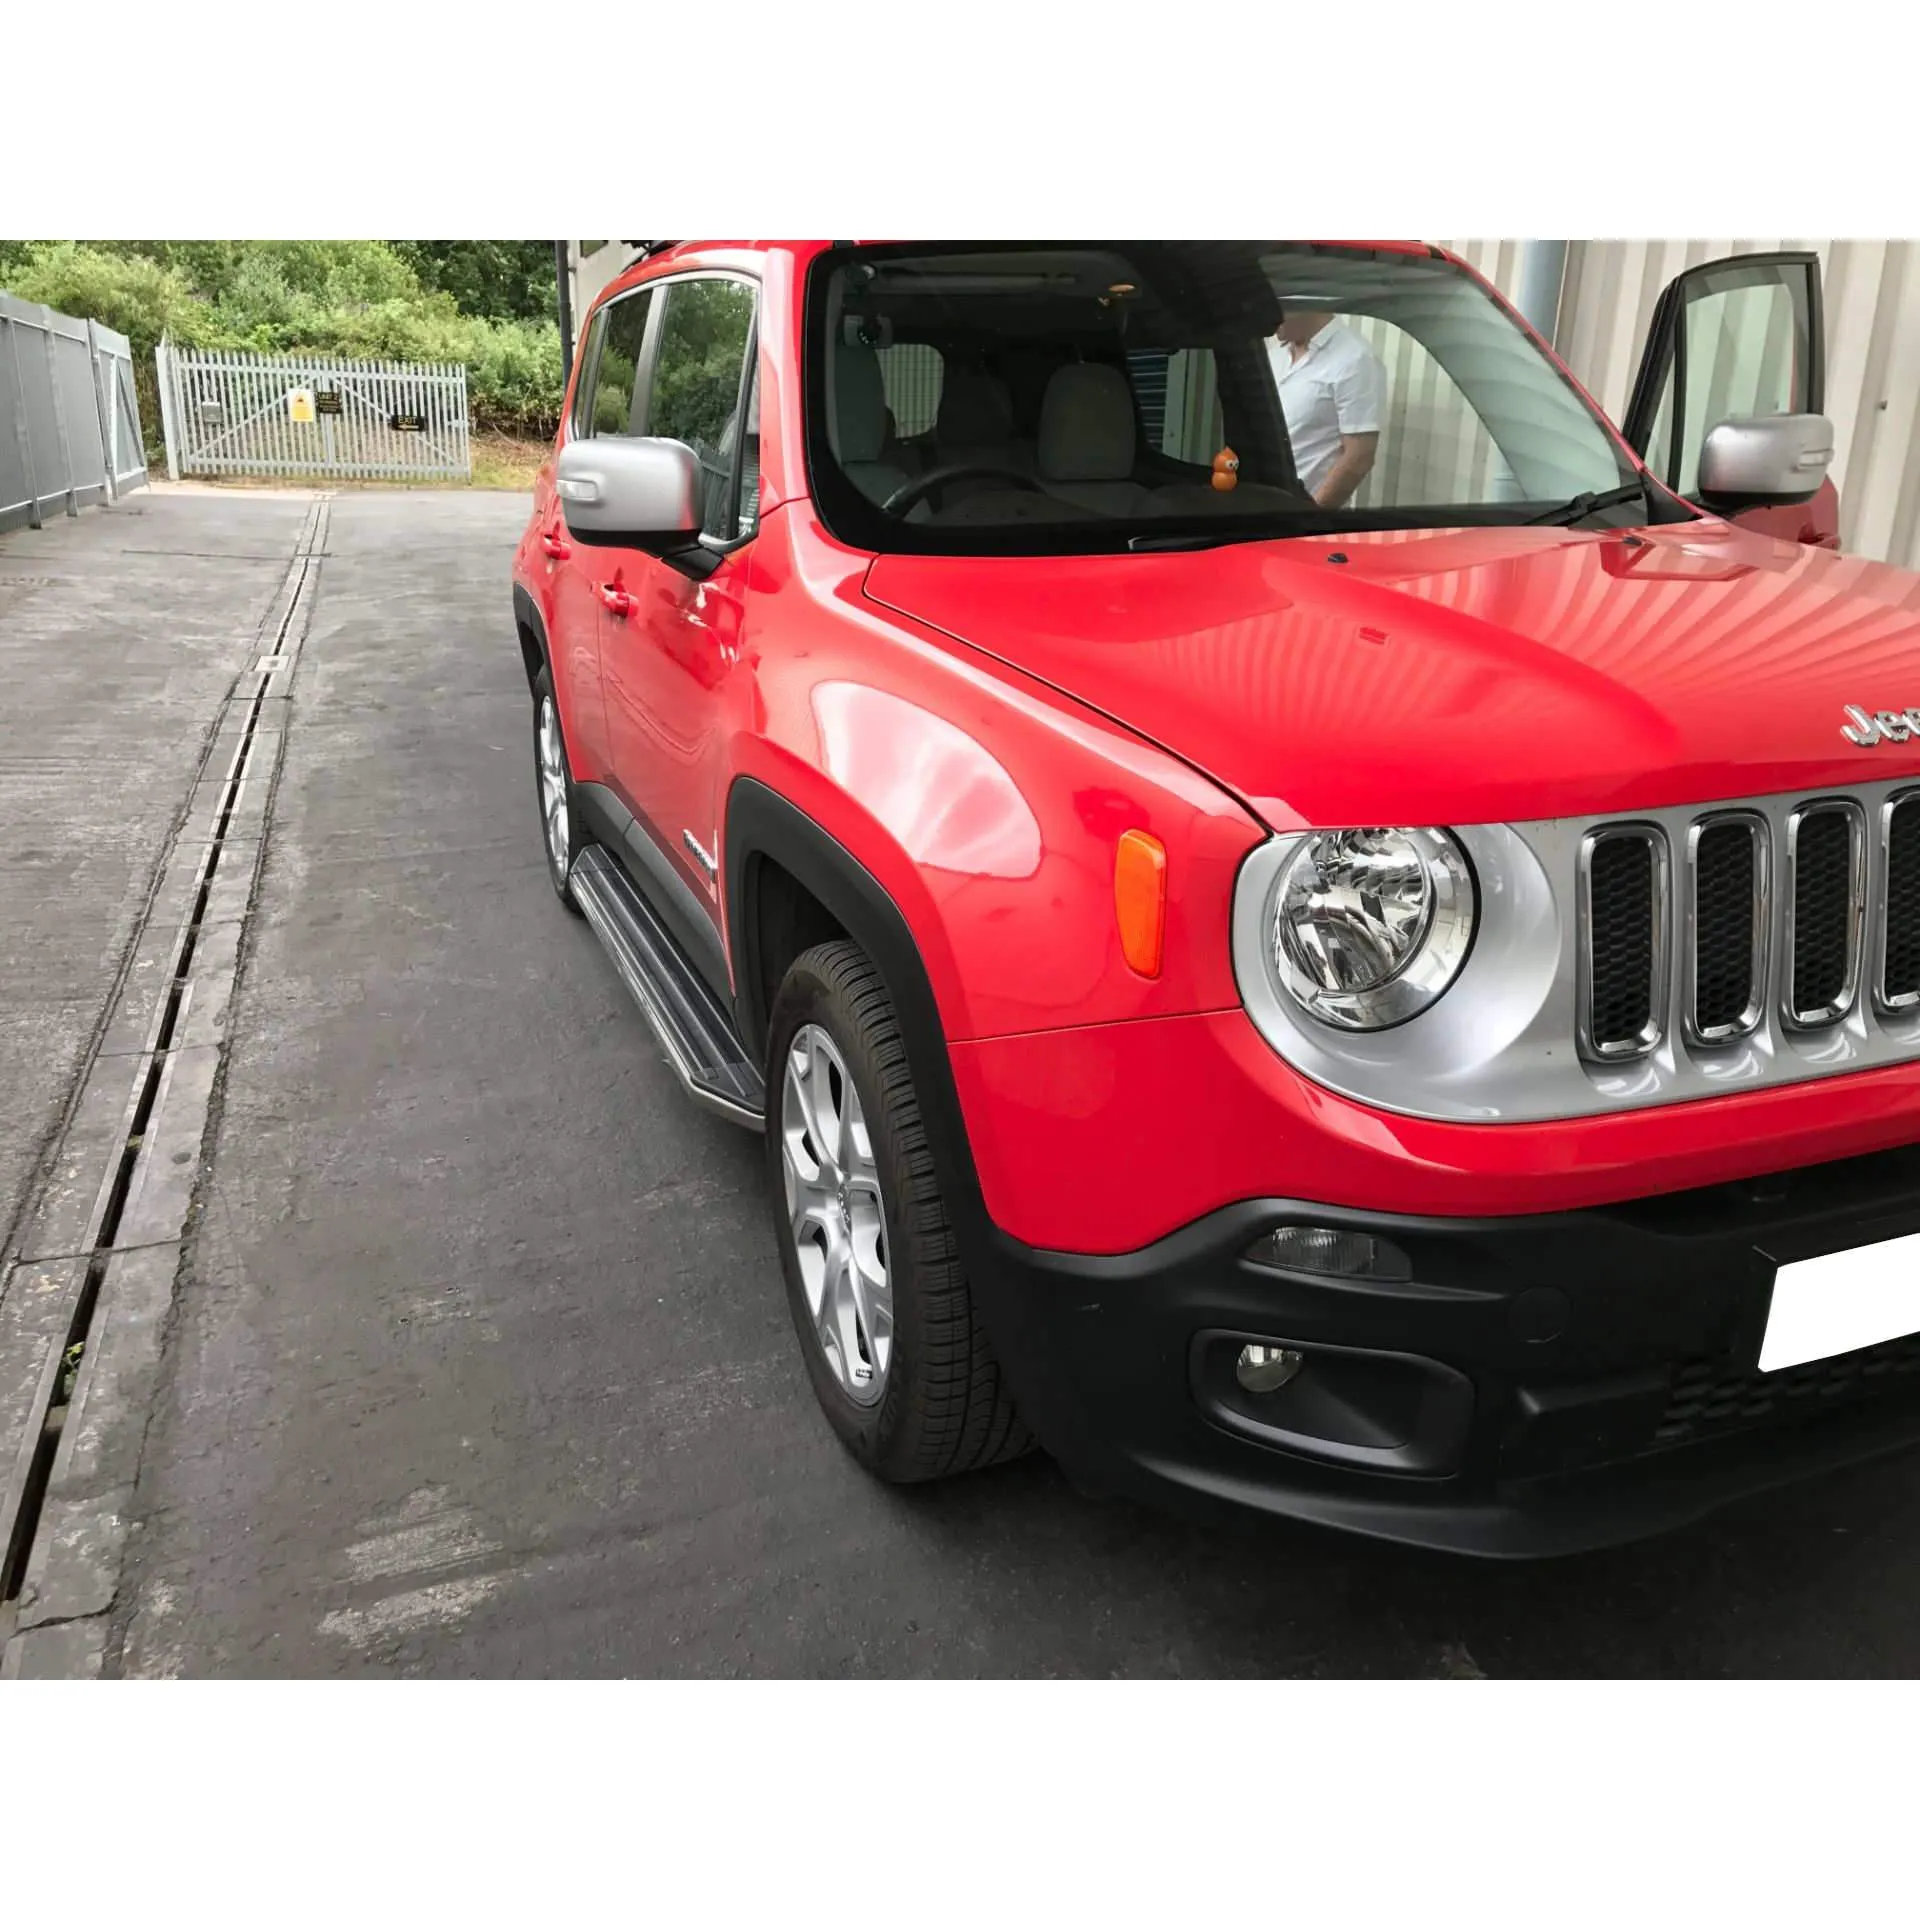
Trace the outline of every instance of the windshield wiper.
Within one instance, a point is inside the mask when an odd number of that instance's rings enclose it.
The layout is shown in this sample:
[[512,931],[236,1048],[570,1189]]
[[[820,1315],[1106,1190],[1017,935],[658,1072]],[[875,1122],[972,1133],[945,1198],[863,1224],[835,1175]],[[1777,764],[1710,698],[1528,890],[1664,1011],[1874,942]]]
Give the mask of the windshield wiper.
[[1253,528],[1226,529],[1132,536],[1127,543],[1128,551],[1137,553],[1203,550],[1219,546],[1311,536],[1336,530],[1341,523],[1335,518],[1324,515],[1303,515],[1282,526],[1268,524]]
[[1603,491],[1583,493],[1541,514],[1518,524],[1525,525],[1567,525],[1575,523],[1593,514],[1636,499],[1644,500],[1651,511],[1651,499],[1644,481],[1637,479],[1630,483]]
[[1199,551],[1225,545],[1272,537],[1266,534],[1221,534],[1142,535],[1131,537],[1127,542],[1127,550],[1134,553],[1157,552]]

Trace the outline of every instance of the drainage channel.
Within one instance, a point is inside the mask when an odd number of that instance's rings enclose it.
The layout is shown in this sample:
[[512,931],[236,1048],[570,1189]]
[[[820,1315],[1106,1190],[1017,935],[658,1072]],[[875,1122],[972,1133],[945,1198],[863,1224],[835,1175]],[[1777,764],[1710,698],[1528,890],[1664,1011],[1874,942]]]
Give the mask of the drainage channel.
[[[43,1516],[79,1372],[101,1305],[103,1288],[125,1210],[138,1172],[192,977],[194,961],[217,875],[229,853],[228,836],[247,777],[273,753],[262,747],[261,714],[278,676],[291,669],[309,611],[328,519],[327,508],[320,504],[306,522],[276,601],[282,609],[277,623],[263,623],[256,657],[229,695],[205,757],[209,760],[229,716],[244,715],[240,734],[207,836],[207,850],[148,1049],[145,1068],[113,1172],[60,1353],[59,1364],[0,1565],[0,1643],[11,1630]],[[248,678],[256,682],[250,694],[243,689]]]

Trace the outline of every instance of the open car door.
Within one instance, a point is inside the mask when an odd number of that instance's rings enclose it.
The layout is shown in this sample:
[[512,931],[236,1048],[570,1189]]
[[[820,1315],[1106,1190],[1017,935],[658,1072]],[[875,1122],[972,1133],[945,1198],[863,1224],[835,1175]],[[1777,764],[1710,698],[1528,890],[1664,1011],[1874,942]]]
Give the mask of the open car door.
[[1656,308],[1627,413],[1624,435],[1659,480],[1696,505],[1773,536],[1829,548],[1839,546],[1839,496],[1829,476],[1833,431],[1823,417],[1824,338],[1818,256],[1810,251],[1731,256],[1687,270],[1666,286]]

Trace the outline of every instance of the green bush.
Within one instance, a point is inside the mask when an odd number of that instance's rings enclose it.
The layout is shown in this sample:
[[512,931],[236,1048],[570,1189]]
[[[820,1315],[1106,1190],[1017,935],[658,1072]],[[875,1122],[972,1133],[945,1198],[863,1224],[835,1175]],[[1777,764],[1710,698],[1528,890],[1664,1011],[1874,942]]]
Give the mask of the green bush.
[[6,274],[6,290],[25,300],[96,321],[127,336],[136,354],[149,356],[164,332],[183,344],[217,345],[219,328],[211,305],[199,296],[184,273],[141,255],[112,253],[93,245],[59,241],[29,246],[22,262]]
[[[451,292],[426,289],[403,248],[377,241],[267,242],[0,242],[0,284],[19,297],[99,322],[127,335],[133,347],[145,423],[155,444],[160,430],[152,386],[152,351],[164,333],[179,345],[273,353],[312,351],[348,358],[463,364],[467,369],[471,417],[476,425],[521,435],[550,435],[557,425],[563,392],[559,331],[552,321],[490,317],[465,311]],[[524,288],[510,296],[524,305]]]

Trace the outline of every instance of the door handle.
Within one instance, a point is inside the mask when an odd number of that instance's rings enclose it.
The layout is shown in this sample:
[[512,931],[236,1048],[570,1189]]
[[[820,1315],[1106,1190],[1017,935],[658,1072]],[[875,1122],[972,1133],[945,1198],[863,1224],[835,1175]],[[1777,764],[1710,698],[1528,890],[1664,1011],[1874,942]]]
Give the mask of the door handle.
[[541,545],[546,555],[552,560],[566,560],[572,555],[572,546],[554,530],[548,530],[541,536]]
[[609,612],[620,618],[627,618],[633,610],[634,604],[632,596],[618,583],[610,584],[602,583],[598,590],[604,605]]

